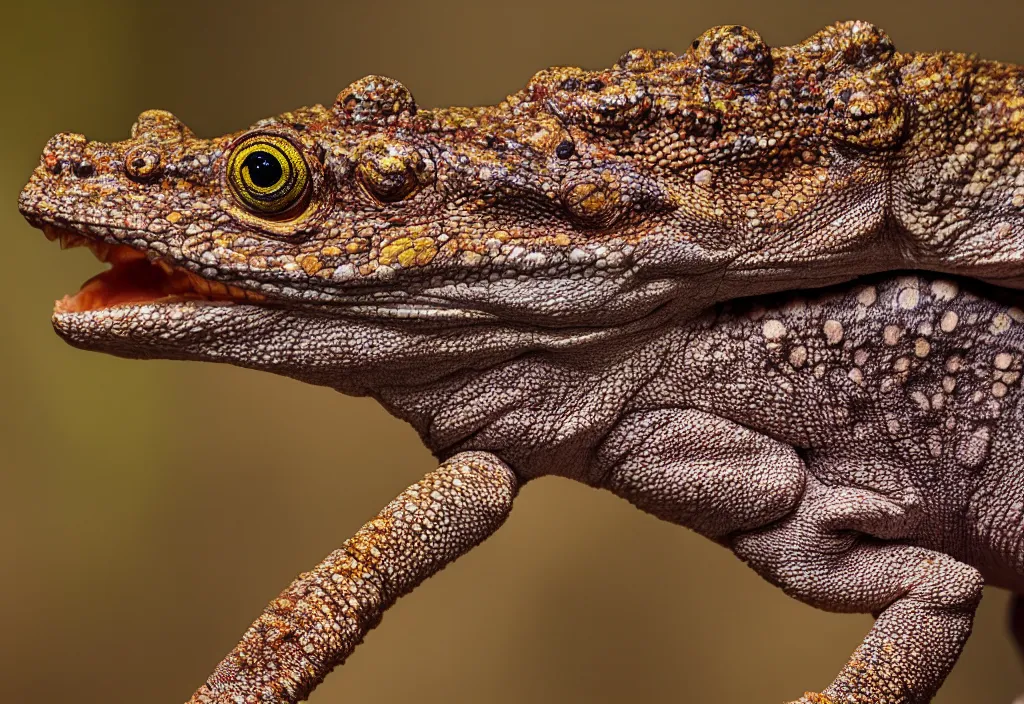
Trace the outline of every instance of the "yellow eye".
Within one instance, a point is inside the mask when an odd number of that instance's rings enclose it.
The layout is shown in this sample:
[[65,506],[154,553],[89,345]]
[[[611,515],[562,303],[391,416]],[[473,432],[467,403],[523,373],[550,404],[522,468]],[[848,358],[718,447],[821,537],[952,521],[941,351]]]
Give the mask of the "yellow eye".
[[296,209],[308,196],[310,178],[309,169],[301,154],[289,140],[273,135],[257,135],[243,141],[233,151],[228,160],[228,181],[234,196],[248,209],[258,214],[273,216],[280,216]]

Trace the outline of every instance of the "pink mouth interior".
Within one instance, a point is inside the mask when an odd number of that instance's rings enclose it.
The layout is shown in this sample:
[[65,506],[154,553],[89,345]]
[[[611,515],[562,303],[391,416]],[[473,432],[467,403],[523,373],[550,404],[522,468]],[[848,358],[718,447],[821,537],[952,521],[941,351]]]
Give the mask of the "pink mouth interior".
[[172,265],[161,259],[152,260],[142,252],[126,245],[110,245],[92,240],[71,232],[49,229],[45,232],[50,239],[59,239],[63,248],[86,246],[102,261],[111,264],[111,268],[91,278],[83,284],[78,292],[64,297],[55,303],[55,313],[73,313],[95,311],[129,304],[168,303],[186,300],[198,300],[228,302],[246,301],[255,302],[264,300],[264,296],[238,287],[208,280],[184,269]]

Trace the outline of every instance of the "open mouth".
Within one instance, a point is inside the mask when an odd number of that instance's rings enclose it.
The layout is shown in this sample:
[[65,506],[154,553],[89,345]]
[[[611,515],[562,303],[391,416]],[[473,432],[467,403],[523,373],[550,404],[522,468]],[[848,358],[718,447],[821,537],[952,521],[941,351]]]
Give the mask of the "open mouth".
[[159,258],[152,259],[144,253],[127,245],[113,245],[98,241],[67,229],[47,225],[42,228],[47,239],[59,242],[62,249],[84,246],[89,248],[100,261],[111,264],[111,268],[91,278],[82,285],[79,291],[55,302],[54,312],[58,314],[88,312],[129,305],[177,303],[190,300],[226,303],[263,301],[265,297],[261,294],[223,283],[211,281]]

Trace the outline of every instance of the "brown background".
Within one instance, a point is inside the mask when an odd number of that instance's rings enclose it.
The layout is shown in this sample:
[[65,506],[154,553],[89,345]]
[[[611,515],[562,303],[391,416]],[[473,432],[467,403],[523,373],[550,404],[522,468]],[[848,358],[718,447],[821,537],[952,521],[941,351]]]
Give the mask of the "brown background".
[[[773,44],[791,43],[838,19],[862,18],[884,26],[900,49],[956,49],[1024,63],[1024,5],[1019,0],[810,2],[751,0],[532,0],[499,3],[417,2],[177,2],[34,3],[32,9],[5,10],[0,57],[0,136],[3,140],[0,277],[0,696],[7,703],[176,703],[186,699],[269,599],[293,577],[338,545],[390,498],[434,465],[410,429],[370,402],[254,372],[213,365],[128,361],[72,350],[52,334],[48,320],[52,301],[98,270],[86,250],[61,253],[20,220],[13,203],[49,135],[69,129],[103,141],[122,138],[141,109],[169,108],[201,135],[211,136],[293,107],[331,100],[347,83],[369,72],[401,78],[424,106],[494,102],[520,87],[538,69],[557,63],[604,67],[633,45],[681,49],[713,24],[747,23]],[[658,701],[777,702],[828,682],[870,624],[869,617],[824,614],[793,602],[709,542],[633,510],[615,497],[552,478],[526,487],[507,526],[485,545],[398,604],[360,651],[311,698],[315,702],[625,702],[658,697]],[[1005,592],[988,591],[972,641],[938,701],[1003,704],[1024,688],[1024,678],[1004,627]]]

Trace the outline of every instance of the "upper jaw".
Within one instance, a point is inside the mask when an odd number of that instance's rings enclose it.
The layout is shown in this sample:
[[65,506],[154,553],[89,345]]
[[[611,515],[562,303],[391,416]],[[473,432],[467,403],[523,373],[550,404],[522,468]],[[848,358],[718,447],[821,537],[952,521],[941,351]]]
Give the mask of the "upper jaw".
[[494,321],[496,316],[481,311],[442,304],[435,300],[420,300],[401,291],[385,298],[379,295],[357,296],[342,304],[333,305],[311,302],[275,300],[259,292],[207,279],[148,246],[148,233],[134,233],[128,229],[49,218],[23,205],[22,213],[48,240],[58,243],[62,249],[86,247],[99,261],[113,265],[110,269],[86,281],[80,290],[55,302],[53,324],[59,335],[79,346],[89,346],[88,339],[102,337],[111,327],[104,320],[118,320],[123,325],[129,320],[146,321],[151,329],[155,318],[170,317],[179,320],[191,316],[198,307],[212,305],[258,305],[316,310],[325,317],[431,324]]

